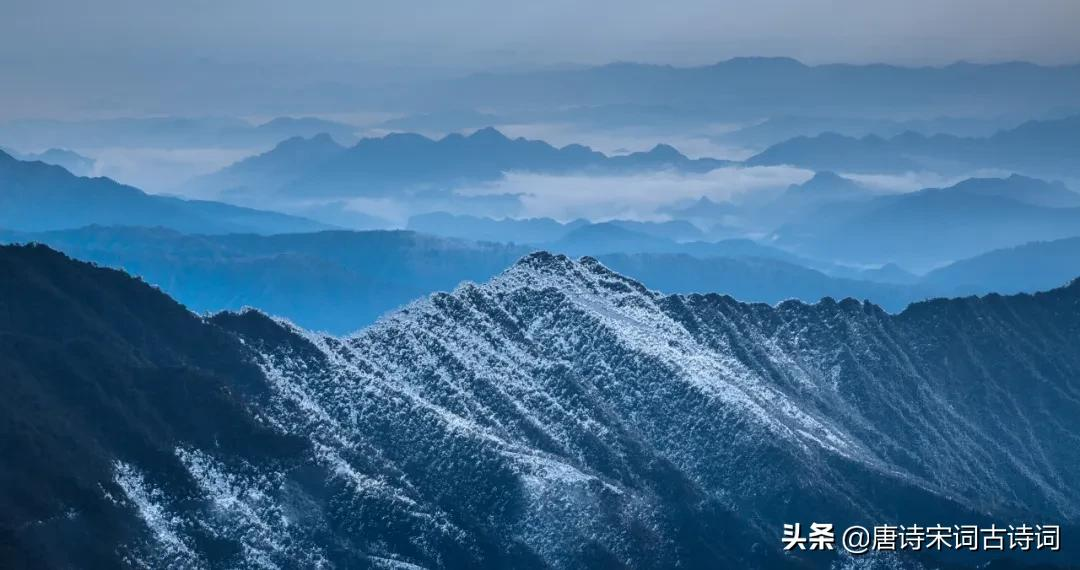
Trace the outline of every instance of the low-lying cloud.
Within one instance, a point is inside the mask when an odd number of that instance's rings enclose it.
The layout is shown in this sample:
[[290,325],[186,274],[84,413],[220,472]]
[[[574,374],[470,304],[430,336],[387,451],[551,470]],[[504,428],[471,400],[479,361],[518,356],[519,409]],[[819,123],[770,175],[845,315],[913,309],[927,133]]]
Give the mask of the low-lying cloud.
[[[119,182],[138,187],[149,192],[174,192],[180,185],[194,177],[216,171],[262,150],[256,149],[189,148],[175,149],[147,148],[110,148],[77,149],[81,153],[96,159],[94,175],[108,177]],[[201,198],[212,198],[215,196],[189,196]]]
[[564,220],[577,218],[659,220],[667,218],[658,212],[662,207],[703,197],[718,201],[741,198],[758,191],[781,188],[806,181],[813,175],[812,171],[786,166],[773,167],[735,167],[718,169],[704,174],[685,174],[671,171],[619,176],[569,175],[550,175],[512,172],[496,183],[472,187],[459,191],[461,195],[472,196],[507,194],[520,194],[521,210],[518,215],[524,217],[549,217]]
[[1010,172],[999,170],[978,170],[960,175],[946,175],[929,171],[910,172],[899,174],[867,174],[841,173],[845,177],[851,179],[871,189],[883,192],[893,192],[898,193],[915,191],[928,188],[945,188],[971,177],[986,178],[1009,176]]

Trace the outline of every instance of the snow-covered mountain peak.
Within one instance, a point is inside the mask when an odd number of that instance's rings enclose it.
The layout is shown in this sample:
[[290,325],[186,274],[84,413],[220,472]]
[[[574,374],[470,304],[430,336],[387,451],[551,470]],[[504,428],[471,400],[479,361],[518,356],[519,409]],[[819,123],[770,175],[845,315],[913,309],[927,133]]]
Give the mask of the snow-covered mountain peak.
[[[32,428],[10,434],[25,450],[47,445],[50,455],[27,451],[21,459],[51,477],[41,458],[59,456],[84,478],[75,514],[35,517],[60,523],[21,525],[35,537],[69,536],[67,525],[113,524],[116,538],[102,556],[120,555],[150,567],[512,567],[517,568],[648,567],[826,568],[827,555],[798,560],[778,551],[783,523],[820,519],[843,524],[1080,521],[1080,492],[1074,484],[1079,457],[1080,299],[1075,286],[1044,294],[931,301],[894,316],[853,301],[773,306],[744,304],[720,295],[661,296],[591,260],[534,253],[486,284],[468,284],[414,303],[348,339],[316,334],[253,310],[199,319],[159,292],[125,276],[33,249],[0,251],[4,331],[30,349],[6,352],[16,393],[38,394],[76,424],[42,424],[35,407],[8,407],[6,413]],[[89,343],[76,360],[42,363],[58,343]],[[47,308],[64,327],[41,326],[40,308]],[[47,429],[62,430],[57,439],[26,440]],[[73,386],[93,385],[78,398],[63,397]],[[117,425],[139,437],[112,439]]]

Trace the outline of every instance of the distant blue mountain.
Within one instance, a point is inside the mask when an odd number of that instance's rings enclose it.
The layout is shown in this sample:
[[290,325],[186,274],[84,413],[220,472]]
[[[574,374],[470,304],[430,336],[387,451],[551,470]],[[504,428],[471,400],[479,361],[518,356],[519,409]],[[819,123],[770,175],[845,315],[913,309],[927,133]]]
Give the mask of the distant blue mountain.
[[893,262],[916,269],[926,269],[993,250],[1038,240],[1048,240],[1080,235],[1080,208],[1070,206],[1075,198],[1073,194],[1059,185],[1020,176],[1001,179],[970,179],[948,188],[928,189],[907,194],[884,196],[861,202],[824,206],[802,220],[788,224],[777,232],[776,244],[813,257],[856,263],[878,263]]
[[815,209],[820,209],[833,204],[856,204],[882,195],[849,178],[844,177],[830,171],[819,171],[812,178],[804,183],[791,185],[773,201],[760,208],[745,208],[743,214],[766,220],[766,223],[773,223],[777,220],[788,220],[812,215]]
[[951,187],[953,191],[966,193],[971,195],[1006,198],[1032,205],[1053,208],[1073,208],[1080,207],[1080,193],[1074,192],[1061,182],[1050,182],[1014,174],[1006,178],[973,178],[962,181]]
[[[466,215],[456,215],[443,212],[436,212],[411,217],[408,222],[407,229],[436,235],[481,241],[505,242],[523,244],[544,244],[561,240],[571,233],[593,223],[582,219],[564,223],[548,218],[516,219],[496,219]],[[648,222],[627,220],[613,220],[605,223],[648,236],[674,241],[700,240],[704,237],[703,231],[687,221]]]
[[830,171],[821,171],[815,173],[811,179],[803,183],[791,185],[782,196],[780,200],[801,199],[809,199],[825,201],[838,201],[865,198],[871,193],[868,189],[850,178],[846,178]]
[[[852,274],[860,280],[870,281],[878,283],[909,284],[919,283],[921,280],[920,276],[912,273],[894,263],[887,263],[879,267],[860,270]],[[1080,275],[1079,271],[1076,275]]]
[[959,261],[928,273],[921,282],[937,290],[953,294],[983,294],[993,292],[1005,294],[1042,290],[1068,283],[1080,275],[1080,237],[1050,241],[1029,243],[1011,248],[995,250],[972,258]]
[[626,220],[612,220],[603,223],[612,224],[634,232],[678,242],[700,241],[705,238],[705,233],[695,225],[685,220],[673,220],[661,222]]
[[658,213],[668,215],[679,220],[685,220],[705,229],[707,237],[713,239],[723,239],[742,235],[743,230],[731,227],[730,223],[743,213],[743,207],[728,201],[718,202],[703,196],[691,202],[678,202],[659,208]]
[[670,146],[658,145],[649,151],[610,157],[579,144],[557,148],[542,141],[509,138],[493,128],[483,128],[469,135],[454,134],[435,140],[416,134],[392,134],[379,138],[368,138],[347,149],[336,148],[326,137],[285,141],[267,153],[241,161],[217,173],[199,179],[193,183],[201,189],[245,189],[255,195],[271,193],[294,197],[331,197],[399,195],[406,192],[443,191],[463,184],[495,181],[511,171],[551,174],[587,173],[630,173],[669,169],[690,172],[704,172],[732,164],[727,161],[708,159],[689,159]]
[[388,119],[379,125],[383,128],[398,131],[424,131],[451,132],[476,129],[502,122],[502,118],[494,114],[463,108],[461,109],[451,109],[420,113]]
[[639,253],[644,252],[653,253],[678,251],[679,245],[670,240],[638,232],[613,223],[597,223],[580,227],[570,232],[559,240],[549,245],[547,249],[573,256],[589,255],[599,255],[615,253]]
[[966,172],[975,169],[1006,169],[1044,177],[1080,177],[1080,115],[1054,120],[1030,121],[1012,129],[1000,131],[988,137],[961,137],[942,134],[931,136],[908,132],[888,138],[873,135],[857,138],[831,133],[810,137],[798,137],[775,145],[745,161],[750,165],[776,165],[785,164],[814,169],[872,173],[913,171]]
[[773,117],[727,132],[711,136],[711,139],[721,144],[733,144],[748,148],[762,149],[800,136],[811,137],[830,132],[851,137],[863,137],[873,134],[886,137],[891,137],[910,131],[929,136],[937,134],[951,134],[961,136],[987,136],[998,130],[1015,126],[1019,121],[1004,119],[941,117],[926,119],[898,119],[837,116],[782,115]]
[[432,108],[433,98],[441,108],[497,109],[501,113],[578,108],[669,108],[662,121],[678,113],[694,114],[698,125],[711,120],[756,120],[767,117],[808,114],[808,110],[831,115],[897,118],[971,115],[973,100],[984,116],[1011,115],[1033,117],[1058,108],[1075,108],[1080,85],[1080,65],[1044,66],[1018,62],[987,64],[960,63],[939,67],[906,67],[879,64],[865,65],[838,64],[806,65],[793,59],[750,57],[691,67],[629,63],[615,63],[588,68],[476,74],[465,78],[435,82],[422,88],[410,85],[365,93],[371,103],[418,112]]
[[51,148],[39,153],[19,153],[13,150],[0,147],[0,152],[4,152],[20,161],[38,161],[48,164],[59,166],[78,176],[88,176],[92,174],[96,163],[94,159],[81,155],[71,150],[59,148]]
[[572,230],[590,224],[587,220],[580,219],[565,223],[549,218],[511,219],[497,219],[466,215],[457,215],[444,212],[435,212],[410,217],[407,224],[407,229],[428,234],[480,241],[526,244],[548,243],[560,239]]
[[356,140],[356,126],[310,117],[279,117],[260,124],[229,117],[141,117],[71,121],[40,119],[25,119],[0,122],[0,141],[23,148],[71,147],[80,149],[108,147],[121,148],[235,148],[266,147],[284,139],[296,136],[310,137],[323,132],[350,144]]
[[660,210],[662,213],[669,214],[678,218],[689,219],[698,219],[714,221],[719,219],[724,216],[733,214],[739,212],[739,207],[730,202],[717,202],[704,196],[688,204],[671,205]]
[[889,311],[898,312],[912,302],[931,297],[932,289],[916,285],[914,275],[909,283],[904,283],[833,277],[814,269],[779,259],[742,255],[699,257],[683,254],[652,254],[611,254],[598,257],[604,265],[622,274],[632,276],[654,289],[668,293],[698,293],[708,291],[722,292],[742,301],[774,304],[787,299],[797,299],[813,303],[825,297],[840,298],[870,299]]
[[568,233],[560,240],[544,245],[545,249],[574,256],[588,255],[593,256],[622,253],[626,254],[647,253],[683,254],[699,258],[718,257],[754,257],[779,260],[809,267],[829,266],[803,258],[786,251],[748,239],[727,239],[716,241],[690,241],[678,242],[655,233],[651,234],[641,231],[641,226],[627,225],[616,221],[583,225]]
[[190,189],[204,191],[216,191],[224,193],[237,192],[268,192],[302,176],[309,170],[318,167],[343,152],[347,148],[339,144],[328,134],[319,134],[309,138],[299,137],[291,137],[279,143],[270,151],[244,159],[212,174],[196,178],[187,185]]
[[[255,307],[313,329],[344,334],[371,323],[386,312],[437,291],[451,290],[463,281],[485,281],[537,247],[449,239],[403,231],[333,231],[265,236],[243,234],[221,235],[189,235],[162,228],[110,227],[95,226],[73,230],[29,233],[0,230],[0,243],[41,242],[80,259],[123,269],[157,286],[197,312]],[[799,265],[796,257],[746,240],[733,240],[711,244],[696,244],[695,256],[685,253],[615,253],[598,257],[658,289],[670,292],[722,292],[740,299],[773,303],[795,298],[813,303],[825,296],[870,298],[891,310],[900,310],[909,302],[926,296],[920,288],[878,284],[850,279],[837,279]],[[588,243],[579,241],[564,249],[588,250]],[[645,240],[663,250],[671,242]],[[601,225],[599,229],[633,233],[618,227]],[[607,243],[593,243],[596,252],[603,252]]]
[[20,161],[0,151],[0,228],[13,230],[36,231],[76,228],[92,224],[161,226],[187,232],[204,233],[220,233],[239,232],[272,233],[314,231],[328,227],[306,219],[273,212],[238,207],[218,202],[188,200],[147,194],[134,187],[123,185],[106,178],[92,178],[78,177],[61,167],[37,162]]

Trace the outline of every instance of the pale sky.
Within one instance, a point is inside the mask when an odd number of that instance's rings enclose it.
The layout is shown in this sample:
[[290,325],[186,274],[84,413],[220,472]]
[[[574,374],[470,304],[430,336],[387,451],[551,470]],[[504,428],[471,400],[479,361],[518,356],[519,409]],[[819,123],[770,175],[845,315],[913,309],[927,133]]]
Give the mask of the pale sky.
[[1046,64],[1080,64],[1080,0],[650,0],[453,0],[304,0],[3,0],[0,9],[0,119],[27,117],[78,117],[138,114],[212,114],[309,112],[280,102],[310,102],[312,109],[336,107],[319,101],[334,98],[336,84],[360,88],[373,84],[455,76],[477,71],[633,61],[687,66],[713,63],[736,56],[790,56],[809,64],[882,62],[906,65],[940,65],[962,60],[985,62],[1023,60]]
[[880,61],[907,64],[940,64],[962,59],[977,61],[1026,60],[1044,63],[1080,63],[1080,3],[1075,0],[711,0],[552,0],[521,2],[502,0],[400,0],[380,2],[365,0],[95,0],[5,0],[0,26],[0,55],[5,61],[55,63],[101,56],[118,61],[206,59],[228,63],[287,63],[325,60],[395,65],[478,66],[566,63],[603,63],[619,59],[693,65],[744,55],[786,55],[811,63]]

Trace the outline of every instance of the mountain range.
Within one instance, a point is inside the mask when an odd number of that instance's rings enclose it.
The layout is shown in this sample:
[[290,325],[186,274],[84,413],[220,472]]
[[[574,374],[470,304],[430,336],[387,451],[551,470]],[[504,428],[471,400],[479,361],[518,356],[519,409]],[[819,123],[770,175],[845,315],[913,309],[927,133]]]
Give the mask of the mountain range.
[[[35,233],[0,231],[0,243],[44,243],[76,258],[127,271],[160,288],[198,313],[254,307],[284,317],[306,328],[345,335],[418,297],[455,287],[460,281],[485,281],[538,246],[483,243],[398,231],[349,232],[341,231],[271,236],[243,235],[188,235],[161,228],[90,227],[74,230]],[[651,252],[613,251],[594,245],[593,252],[604,264],[655,289],[669,293],[723,292],[741,301],[777,304],[791,298],[813,303],[825,297],[867,299],[891,312],[900,312],[910,304],[933,296],[1031,292],[1059,287],[1080,273],[1080,258],[1075,253],[1076,238],[987,252],[917,277],[896,266],[860,270],[812,262],[747,240],[731,240]],[[586,250],[585,244],[566,250]]]
[[1004,118],[937,117],[922,119],[891,119],[839,116],[784,115],[771,117],[736,129],[713,135],[711,139],[719,143],[740,145],[754,149],[764,149],[800,136],[811,137],[827,133],[832,133],[854,137],[864,137],[871,134],[883,137],[890,137],[907,132],[914,132],[929,136],[940,134],[948,134],[972,137],[988,136],[1001,129],[1014,127],[1021,121]]
[[13,150],[0,147],[0,152],[3,152],[20,161],[38,161],[48,164],[59,166],[78,176],[89,176],[93,174],[96,161],[73,151],[61,148],[50,148],[38,153],[19,153]]
[[510,218],[498,219],[476,216],[451,214],[444,212],[434,212],[409,217],[407,229],[430,234],[480,241],[504,242],[523,244],[543,244],[555,242],[566,238],[574,232],[586,226],[601,224],[620,228],[646,236],[677,242],[700,240],[705,237],[704,232],[690,222],[683,220],[656,222],[629,220],[612,220],[604,222],[593,222],[583,219],[562,222],[549,218],[514,219]]
[[307,219],[273,212],[240,207],[218,202],[185,199],[147,194],[136,188],[120,184],[107,178],[89,178],[76,176],[62,167],[38,162],[19,161],[0,150],[0,228],[24,231],[41,231],[76,228],[92,224],[111,225],[135,224],[166,227],[186,232],[211,233],[245,232],[268,233],[314,231],[330,227]]
[[288,140],[266,153],[243,160],[215,173],[192,180],[189,187],[204,192],[213,191],[258,197],[272,195],[309,198],[372,196],[398,196],[428,192],[442,192],[464,184],[478,184],[498,180],[510,171],[556,174],[583,173],[630,173],[671,169],[688,172],[704,172],[732,164],[728,161],[712,159],[690,159],[668,145],[656,145],[651,151],[609,156],[577,144],[557,148],[543,141],[507,137],[489,126],[467,135],[451,134],[436,140],[414,133],[395,133],[377,138],[366,138],[349,148],[342,147],[327,136]]
[[[1080,496],[1072,480],[1079,457],[1080,283],[1040,294],[928,301],[894,315],[853,300],[751,306],[721,295],[660,295],[588,258],[577,261],[545,253],[530,254],[484,285],[466,284],[415,303],[346,339],[314,334],[254,311],[199,317],[140,281],[36,247],[0,247],[0,362],[3,366],[0,433],[9,460],[0,465],[0,564],[5,566],[154,567],[641,567],[856,568],[833,552],[781,552],[783,523],[829,521],[840,527],[880,523],[1061,524],[1063,538],[1078,530]],[[951,550],[871,558],[868,562],[912,569],[975,564],[998,554]],[[1065,566],[1080,553],[1065,539],[1059,552],[1025,552],[1024,562]]]
[[906,132],[887,138],[873,134],[858,138],[831,133],[808,137],[802,136],[774,145],[747,160],[747,165],[792,165],[818,170],[871,173],[917,172],[926,171],[965,174],[978,169],[1007,170],[1040,177],[1077,179],[1080,175],[1080,114],[1059,119],[1026,122],[1014,128],[1000,131],[986,137],[965,137],[943,134],[929,136],[913,132]]
[[309,137],[322,133],[328,133],[341,141],[354,142],[356,127],[348,124],[311,117],[279,117],[255,124],[237,117],[129,117],[83,120],[23,119],[0,122],[0,141],[23,148],[63,147],[68,148],[162,148],[167,149],[204,148],[265,148],[290,137],[301,136]]
[[792,222],[777,230],[772,243],[807,256],[852,263],[875,263],[894,262],[909,269],[924,270],[996,249],[1011,247],[1032,241],[1051,240],[1080,235],[1080,210],[1075,193],[1059,184],[1015,175],[1006,178],[969,179],[947,188],[932,188],[910,193],[882,196],[863,201],[826,205],[800,220]]
[[928,273],[921,282],[937,291],[964,294],[1008,293],[1026,292],[1049,289],[1064,283],[1073,278],[1073,274],[1080,273],[1080,236],[1051,241],[1029,243],[1014,247],[996,250],[951,264]]
[[[371,323],[384,314],[432,292],[454,288],[461,281],[485,281],[519,258],[534,250],[534,246],[471,242],[400,231],[347,232],[343,231],[267,236],[245,235],[188,235],[161,228],[90,227],[77,230],[31,233],[0,231],[0,243],[44,243],[76,258],[127,271],[160,288],[194,310],[205,313],[254,307],[289,319],[307,328],[345,334]],[[836,278],[798,264],[798,258],[746,240],[732,240],[712,245],[698,244],[696,257],[686,253],[605,253],[603,243],[592,246],[600,259],[658,289],[670,292],[723,291],[744,300],[774,303],[793,298],[816,302],[824,296],[870,298],[895,311],[930,294],[918,288]],[[565,250],[587,250],[587,243],[579,242]]]
[[361,94],[377,106],[415,113],[431,112],[441,109],[480,109],[499,115],[580,108],[669,108],[669,113],[660,114],[659,124],[669,123],[671,115],[692,114],[699,125],[714,121],[752,121],[766,118],[814,113],[827,116],[907,119],[913,117],[972,116],[972,101],[978,101],[977,111],[983,116],[1034,116],[1060,109],[1076,108],[1074,93],[1080,92],[1080,65],[1044,66],[1020,62],[982,64],[963,62],[937,67],[908,67],[880,64],[859,65],[845,64],[810,65],[784,57],[739,57],[708,65],[685,67],[624,62],[580,68],[478,73],[465,78],[440,81],[424,86],[403,86]]

